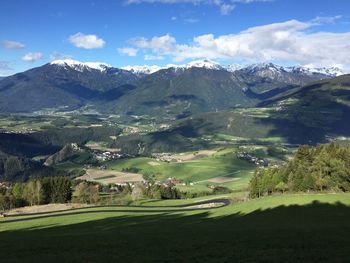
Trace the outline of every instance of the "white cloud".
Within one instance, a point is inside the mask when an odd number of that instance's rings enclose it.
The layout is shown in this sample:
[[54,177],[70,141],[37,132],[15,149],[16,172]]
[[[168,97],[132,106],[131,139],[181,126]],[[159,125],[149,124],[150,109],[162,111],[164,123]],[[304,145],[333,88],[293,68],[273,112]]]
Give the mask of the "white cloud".
[[149,61],[159,60],[163,60],[165,58],[162,56],[160,56],[147,54],[145,55],[144,56],[144,60]]
[[348,67],[350,66],[349,60],[350,54],[350,32],[339,33],[327,32],[315,32],[314,27],[319,26],[313,20],[305,22],[294,20],[290,20],[285,22],[271,24],[249,28],[236,34],[232,34],[217,36],[211,34],[207,34],[194,37],[190,43],[178,43],[174,37],[168,34],[161,36],[156,36],[150,39],[142,38],[132,39],[129,43],[145,52],[154,56],[170,57],[174,61],[182,61],[188,59],[199,59],[203,58],[225,60],[229,61],[238,60],[249,62],[274,61],[289,63],[296,63],[304,65],[309,64],[324,66],[342,65]]
[[230,4],[222,4],[220,7],[220,11],[222,15],[226,15],[230,14],[235,7],[234,5]]
[[231,2],[235,3],[239,3],[248,4],[256,2],[272,2],[275,0],[231,0]]
[[105,44],[105,41],[101,38],[97,37],[97,36],[92,34],[88,35],[86,35],[80,32],[77,33],[69,37],[69,41],[75,46],[79,48],[90,49],[102,48]]
[[7,61],[0,60],[0,70],[3,71],[8,71],[13,69],[10,67],[10,63],[11,62]]
[[176,21],[177,19],[177,17],[176,16],[172,16],[171,19],[172,21]]
[[226,15],[230,14],[235,7],[235,4],[248,4],[256,2],[271,2],[275,0],[125,0],[124,2],[126,5],[135,4],[147,3],[152,4],[156,3],[165,4],[186,4],[201,5],[205,4],[206,5],[211,5],[216,6],[220,8],[220,12],[222,15]]
[[50,54],[50,59],[51,61],[58,60],[73,59],[73,56],[71,55],[63,54],[58,52],[54,52]]
[[187,24],[191,24],[199,22],[199,19],[191,18],[188,18],[184,19],[184,22]]
[[33,62],[39,60],[43,58],[43,54],[39,52],[32,52],[25,54],[22,58],[23,61],[29,62]]
[[155,52],[162,52],[166,53],[172,51],[176,42],[176,39],[168,34],[166,34],[166,35],[158,37],[153,37],[152,39],[148,40],[145,38],[139,38],[131,39],[129,42],[133,45],[139,48],[146,49],[151,49]]
[[208,3],[216,1],[214,0],[126,0],[125,3],[128,4],[132,4],[149,3],[154,3],[171,4],[188,3],[195,4]]
[[11,62],[2,60],[0,60],[0,76],[7,76],[12,73],[13,70],[14,69],[10,67]]
[[318,16],[310,21],[311,22],[315,24],[333,24],[338,20],[342,18],[342,16],[341,15],[338,15],[334,16],[323,16],[325,17]]
[[138,52],[138,49],[130,47],[126,47],[122,48],[119,48],[117,49],[120,54],[124,54],[132,57],[136,56]]
[[2,41],[2,46],[7,49],[20,49],[25,47],[26,46],[22,43],[18,42],[15,41],[6,40]]

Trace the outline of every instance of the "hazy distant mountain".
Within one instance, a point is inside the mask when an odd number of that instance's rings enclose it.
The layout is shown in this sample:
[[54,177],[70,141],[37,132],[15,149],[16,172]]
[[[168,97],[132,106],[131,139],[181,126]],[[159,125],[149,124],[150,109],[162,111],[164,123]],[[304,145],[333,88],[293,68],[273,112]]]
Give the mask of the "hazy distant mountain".
[[[325,68],[292,67],[284,67],[280,66],[270,63],[263,63],[261,64],[253,64],[235,71],[234,72],[239,78],[242,81],[248,84],[248,85],[253,91],[260,92],[264,92],[272,89],[282,84],[289,85],[303,85],[312,81],[324,79],[337,76],[344,74],[340,69],[334,68],[329,69]],[[262,86],[261,80],[266,83]]]

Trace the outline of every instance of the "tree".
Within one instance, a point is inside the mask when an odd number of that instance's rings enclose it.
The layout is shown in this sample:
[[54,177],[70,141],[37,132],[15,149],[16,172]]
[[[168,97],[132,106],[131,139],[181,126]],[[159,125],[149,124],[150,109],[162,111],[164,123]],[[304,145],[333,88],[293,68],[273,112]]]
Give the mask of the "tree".
[[7,211],[15,207],[16,202],[15,197],[11,196],[13,195],[5,194],[0,194],[0,213],[2,213]]
[[350,148],[342,147],[334,143],[326,145],[319,145],[313,148],[304,145],[299,147],[293,159],[289,161],[286,165],[277,168],[257,169],[250,183],[250,196],[253,198],[266,194],[270,194],[276,191],[307,191],[311,190],[322,191],[326,190],[339,191],[350,191]]
[[43,195],[43,190],[42,186],[41,181],[37,180],[33,181],[29,181],[26,185],[24,189],[24,196],[25,198],[31,206],[34,205],[39,205],[42,201],[44,196]]
[[23,183],[15,183],[12,188],[11,190],[12,194],[16,201],[16,207],[20,207],[25,205],[26,203],[24,195],[25,184]]
[[14,197],[18,199],[22,199],[23,197],[24,192],[25,184],[21,183],[15,183],[12,188],[12,193]]
[[84,203],[92,204],[97,202],[99,198],[99,194],[98,187],[95,185],[90,184],[86,182],[83,182],[78,185],[77,185],[75,190],[73,194],[75,198],[75,200],[79,202]]
[[281,191],[283,193],[288,189],[287,186],[287,184],[281,181],[281,182],[278,183],[275,188],[276,188],[277,191]]
[[136,183],[133,189],[131,194],[132,198],[134,201],[137,200],[141,199],[143,197],[144,187],[141,183],[138,183],[137,185]]
[[58,176],[56,177],[48,177],[43,179],[43,186],[45,194],[45,198],[47,203],[64,203],[70,200],[71,200],[72,194],[72,184],[71,180],[67,177],[62,176]]

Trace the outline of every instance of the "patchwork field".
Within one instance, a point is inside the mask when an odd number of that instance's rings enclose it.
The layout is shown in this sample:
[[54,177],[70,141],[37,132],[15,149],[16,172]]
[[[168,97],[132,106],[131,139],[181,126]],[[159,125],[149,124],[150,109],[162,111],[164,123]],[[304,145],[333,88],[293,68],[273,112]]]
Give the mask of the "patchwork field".
[[85,146],[93,150],[103,151],[114,152],[119,152],[120,150],[121,149],[111,148],[107,147],[106,144],[107,143],[101,142],[91,142],[91,141],[87,143],[86,142]]
[[209,182],[221,184],[219,183],[225,183],[238,180],[240,179],[239,177],[235,177],[235,178],[223,176],[218,176],[220,177],[217,177],[207,180]]
[[90,181],[95,181],[104,184],[122,184],[130,182],[139,182],[143,181],[143,179],[142,175],[134,173],[119,172],[110,170],[106,170],[88,169],[85,175],[75,178],[78,179]]
[[245,178],[250,177],[256,166],[244,160],[241,160],[235,157],[234,149],[227,149],[220,151],[201,151],[194,153],[188,153],[172,155],[171,158],[176,158],[182,161],[161,161],[154,158],[149,158],[145,157],[126,159],[108,162],[107,164],[107,169],[115,171],[121,171],[124,169],[135,168],[142,174],[154,175],[156,180],[163,180],[172,177],[182,180],[185,182],[201,183],[205,181],[213,183],[239,182]]

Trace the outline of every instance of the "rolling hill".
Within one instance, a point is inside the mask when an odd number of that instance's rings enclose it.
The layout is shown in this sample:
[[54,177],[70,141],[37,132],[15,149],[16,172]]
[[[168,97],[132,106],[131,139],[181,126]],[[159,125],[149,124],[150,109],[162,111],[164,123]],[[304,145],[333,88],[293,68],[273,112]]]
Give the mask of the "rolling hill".
[[[239,108],[215,112],[194,114],[194,115],[174,122],[168,130],[161,132],[161,134],[166,134],[170,137],[183,138],[182,142],[192,138],[202,138],[206,136],[214,136],[220,134],[232,136],[237,138],[253,140],[262,140],[277,139],[283,142],[291,144],[312,144],[323,143],[335,138],[344,137],[350,137],[350,124],[349,120],[350,112],[350,75],[344,75],[330,79],[317,81],[301,87],[293,88],[259,104],[257,108]],[[168,145],[172,144],[163,140],[163,135],[158,138],[157,133],[153,133],[146,136],[136,138],[139,144],[142,141],[151,152],[153,145],[161,143]],[[126,143],[132,144],[132,137],[127,137],[120,141],[119,147]],[[153,139],[151,144],[147,144],[151,135]]]

